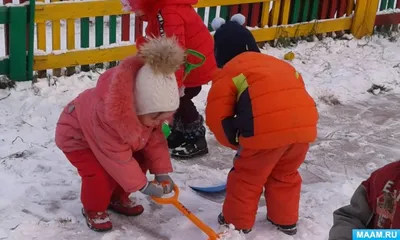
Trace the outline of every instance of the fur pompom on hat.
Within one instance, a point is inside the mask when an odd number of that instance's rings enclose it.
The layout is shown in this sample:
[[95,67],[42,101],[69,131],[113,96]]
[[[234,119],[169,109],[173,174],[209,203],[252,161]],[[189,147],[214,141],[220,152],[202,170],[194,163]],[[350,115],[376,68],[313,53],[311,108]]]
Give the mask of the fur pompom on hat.
[[260,52],[255,39],[251,32],[244,26],[246,19],[242,14],[234,14],[228,22],[221,18],[216,18],[211,22],[212,27],[215,31],[214,38],[214,52],[218,67],[221,68],[228,62],[235,57],[240,54],[247,51]]
[[184,64],[186,55],[185,51],[179,44],[176,38],[160,37],[158,38],[151,38],[145,43],[142,46],[138,52],[138,56],[142,58],[145,64],[138,72],[136,78],[135,98],[137,115],[142,115],[150,113],[174,111],[179,107],[179,92],[177,82],[175,76],[175,72]]

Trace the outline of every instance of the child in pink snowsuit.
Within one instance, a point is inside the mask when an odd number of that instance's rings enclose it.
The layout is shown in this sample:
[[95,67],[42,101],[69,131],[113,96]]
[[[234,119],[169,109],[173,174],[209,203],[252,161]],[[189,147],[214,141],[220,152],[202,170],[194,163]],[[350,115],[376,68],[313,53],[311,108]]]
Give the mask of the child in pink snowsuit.
[[[174,183],[168,174],[173,171],[167,142],[161,130],[162,123],[167,119],[171,118],[179,105],[179,92],[174,73],[185,61],[185,51],[179,45],[175,38],[163,38],[153,39],[146,43],[135,56],[129,57],[123,61],[116,67],[110,69],[101,75],[95,88],[87,89],[68,104],[62,112],[57,124],[55,141],[58,146],[77,170],[82,179],[81,191],[82,211],[88,226],[95,231],[106,231],[112,229],[112,224],[108,216],[107,209],[129,216],[135,216],[143,213],[143,207],[129,199],[129,194],[140,190],[145,195],[160,197],[172,191]],[[148,181],[146,177],[147,170],[154,174],[156,182]]]

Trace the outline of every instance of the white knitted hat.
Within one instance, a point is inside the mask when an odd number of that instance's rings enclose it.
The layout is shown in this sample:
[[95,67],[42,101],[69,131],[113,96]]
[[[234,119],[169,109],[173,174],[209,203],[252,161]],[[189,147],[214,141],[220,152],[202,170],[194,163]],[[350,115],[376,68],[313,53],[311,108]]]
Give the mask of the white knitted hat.
[[185,53],[184,49],[180,47],[178,41],[174,38],[161,37],[154,39],[149,39],[139,50],[138,55],[144,60],[145,64],[138,72],[136,78],[135,98],[137,115],[142,115],[150,113],[160,112],[175,111],[179,106],[179,94],[178,85],[174,74],[184,62],[185,58]]

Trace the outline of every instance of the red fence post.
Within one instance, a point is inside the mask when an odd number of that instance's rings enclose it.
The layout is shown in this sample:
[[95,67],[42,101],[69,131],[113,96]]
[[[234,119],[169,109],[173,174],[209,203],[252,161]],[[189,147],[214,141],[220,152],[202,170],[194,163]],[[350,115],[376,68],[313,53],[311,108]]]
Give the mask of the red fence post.
[[121,37],[121,41],[129,41],[130,37],[130,14],[123,14],[121,18],[121,33],[122,31]]
[[250,13],[249,8],[250,4],[241,4],[240,7],[240,13],[245,16],[245,18],[246,20],[244,25],[247,26],[250,22],[249,18],[248,20],[249,16],[249,11]]
[[339,4],[337,17],[339,18],[344,16],[346,14],[347,6],[347,0],[341,0]]
[[250,26],[252,27],[259,26],[259,20],[261,16],[260,17],[261,9],[261,3],[254,3],[252,4],[251,15]]
[[137,39],[143,35],[143,22],[139,17],[135,16],[135,43]]
[[[4,39],[5,37],[5,54],[6,56],[9,55],[9,25],[7,24],[5,24]],[[12,0],[3,0],[3,4],[5,5],[9,3],[12,3]]]
[[232,5],[230,8],[229,20],[234,14],[235,14],[239,12],[239,5]]

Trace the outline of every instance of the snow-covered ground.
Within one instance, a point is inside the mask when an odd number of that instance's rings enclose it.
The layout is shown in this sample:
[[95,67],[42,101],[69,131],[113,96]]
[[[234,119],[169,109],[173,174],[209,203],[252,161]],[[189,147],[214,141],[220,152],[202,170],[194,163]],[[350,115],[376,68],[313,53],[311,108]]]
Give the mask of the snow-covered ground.
[[[368,40],[333,40],[329,38],[319,42],[304,42],[291,49],[296,55],[293,63],[303,75],[307,88],[317,102],[320,113],[318,141],[312,145],[306,161],[301,168],[304,184],[302,189],[299,228],[298,234],[293,237],[287,236],[279,232],[265,220],[265,202],[261,199],[257,220],[252,232],[245,239],[264,240],[318,240],[327,239],[329,229],[332,223],[332,213],[337,207],[348,203],[351,195],[359,183],[375,169],[395,160],[400,156],[400,124],[398,120],[400,116],[400,86],[400,43],[374,37]],[[88,229],[80,212],[80,179],[76,171],[56,147],[54,141],[55,124],[63,106],[83,90],[95,86],[98,73],[81,73],[71,77],[62,77],[50,82],[44,79],[33,85],[27,82],[18,84],[15,90],[0,90],[0,239],[30,239],[51,240],[56,239],[83,240],[90,239],[113,240],[126,239],[151,240],[155,239],[194,240],[208,239],[196,227],[172,206],[160,206],[139,193],[131,195],[146,208],[140,217],[126,217],[111,213],[114,229],[108,233],[97,233]],[[223,183],[232,164],[233,152],[218,145],[212,135],[208,135],[210,154],[199,159],[183,161],[172,160],[175,171],[172,176],[181,188],[180,201],[196,215],[215,230],[219,230],[216,218],[220,212],[223,195],[201,196],[191,190],[188,185],[205,185]],[[205,86],[196,101],[198,108],[203,112],[209,86]],[[372,84],[384,84],[391,91],[372,94],[367,92]],[[290,49],[276,49],[267,47],[264,52],[280,58]],[[328,103],[339,103],[333,106]]]

